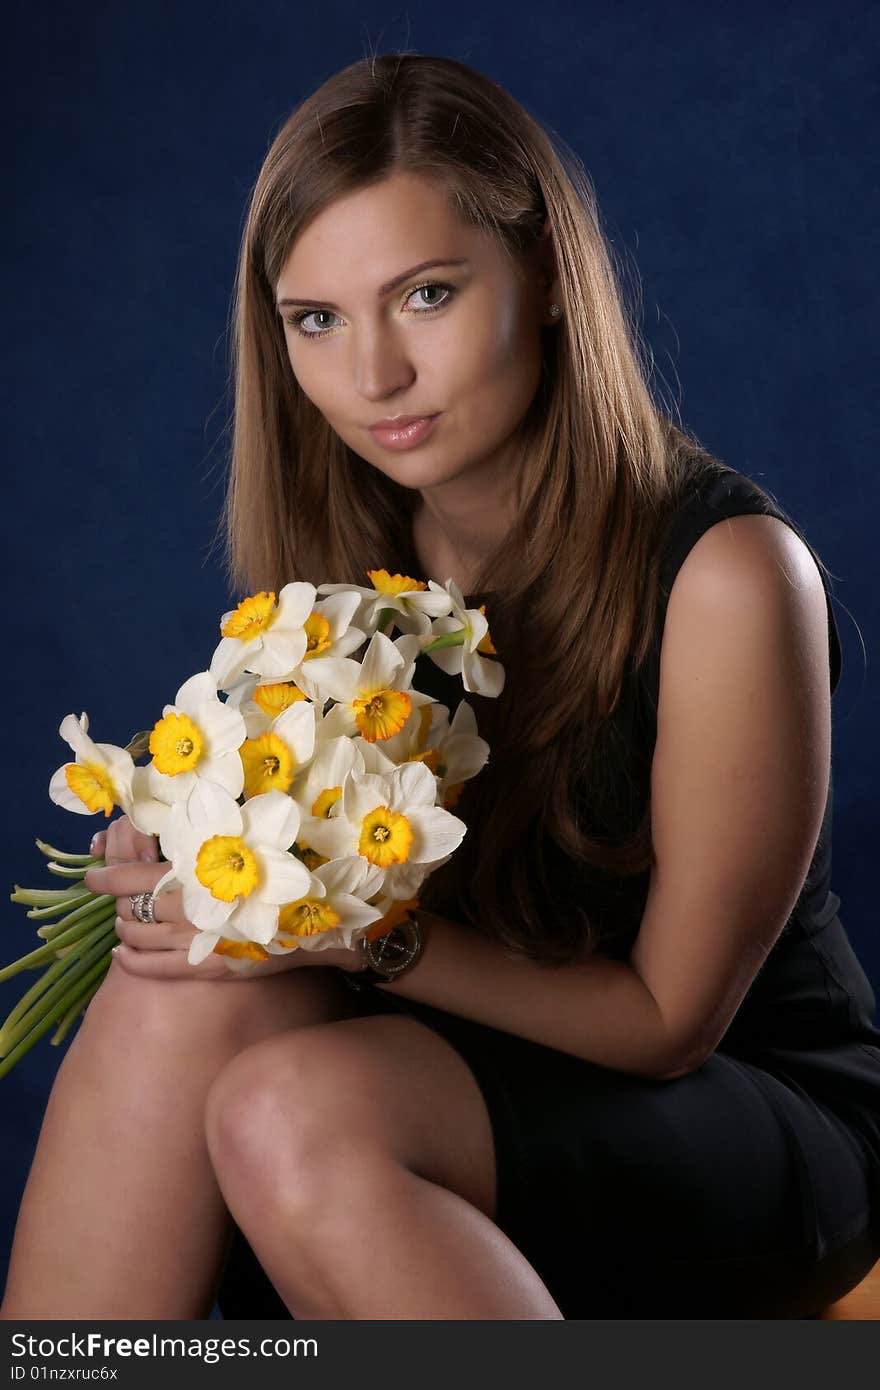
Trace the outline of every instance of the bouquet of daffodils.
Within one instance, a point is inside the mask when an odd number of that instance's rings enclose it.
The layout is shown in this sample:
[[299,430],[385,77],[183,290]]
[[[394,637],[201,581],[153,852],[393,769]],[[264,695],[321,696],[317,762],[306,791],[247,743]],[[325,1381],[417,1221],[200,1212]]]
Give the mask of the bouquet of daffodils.
[[[412,686],[416,658],[424,652],[447,673],[461,676],[465,691],[497,698],[505,683],[483,609],[466,609],[459,587],[371,569],[371,587],[297,582],[249,596],[223,616],[210,667],[188,677],[156,723],[122,747],[91,740],[87,714],[65,716],[58,731],[76,757],[56,770],[48,787],[52,801],[80,815],[123,810],[137,830],[157,836],[168,869],[153,893],[181,889],[185,913],[196,930],[187,957],[193,966],[215,951],[231,970],[247,972],[271,954],[353,946],[362,935],[382,936],[414,905],[427,874],[451,858],[467,826],[451,812],[465,781],[477,774],[489,757],[472,709],[463,699],[450,722],[448,708]],[[45,944],[0,970],[0,981],[21,971],[46,967],[0,1028],[0,1077],[55,1023],[58,1044],[101,985],[115,941],[116,898],[86,890],[82,877],[101,857],[65,853],[37,839],[51,873],[69,881],[63,889],[15,889],[10,899],[28,905]]]

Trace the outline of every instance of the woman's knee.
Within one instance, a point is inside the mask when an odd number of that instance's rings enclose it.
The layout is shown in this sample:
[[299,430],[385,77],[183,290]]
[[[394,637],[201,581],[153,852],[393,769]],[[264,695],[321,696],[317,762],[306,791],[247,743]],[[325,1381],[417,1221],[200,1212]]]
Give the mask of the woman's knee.
[[364,1065],[348,1038],[331,1026],[275,1035],[241,1050],[217,1075],[208,1092],[205,1109],[205,1133],[215,1170],[244,1183],[256,1183],[264,1191],[279,1182],[287,1191],[306,1188],[309,1176],[326,1172],[331,1159],[346,1142],[367,1139],[357,1127],[357,1097],[365,1082]]

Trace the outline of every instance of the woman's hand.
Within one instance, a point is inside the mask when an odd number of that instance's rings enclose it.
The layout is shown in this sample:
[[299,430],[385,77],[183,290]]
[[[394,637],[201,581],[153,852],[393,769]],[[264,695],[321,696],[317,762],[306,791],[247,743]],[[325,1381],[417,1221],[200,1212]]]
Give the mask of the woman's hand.
[[166,979],[212,979],[222,982],[243,982],[270,974],[313,965],[335,965],[344,969],[361,968],[359,955],[355,950],[331,949],[318,952],[295,949],[283,955],[272,955],[265,961],[251,962],[247,973],[229,969],[221,955],[212,953],[196,966],[188,963],[188,950],[198,929],[184,916],[182,890],[165,891],[154,900],[154,923],[139,923],[134,917],[129,897],[152,889],[167,872],[170,865],[159,860],[156,838],[138,831],[124,814],[93,838],[89,852],[105,858],[105,867],[88,869],[83,881],[92,892],[111,894],[117,898],[116,932],[122,943],[114,949],[114,958],[128,973]]

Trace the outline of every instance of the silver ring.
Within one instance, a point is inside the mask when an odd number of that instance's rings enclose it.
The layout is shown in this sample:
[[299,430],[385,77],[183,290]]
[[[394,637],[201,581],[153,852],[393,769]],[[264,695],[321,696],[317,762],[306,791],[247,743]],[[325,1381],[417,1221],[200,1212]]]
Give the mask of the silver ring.
[[129,898],[134,918],[141,923],[150,924],[155,923],[154,908],[154,894],[151,890],[134,895]]

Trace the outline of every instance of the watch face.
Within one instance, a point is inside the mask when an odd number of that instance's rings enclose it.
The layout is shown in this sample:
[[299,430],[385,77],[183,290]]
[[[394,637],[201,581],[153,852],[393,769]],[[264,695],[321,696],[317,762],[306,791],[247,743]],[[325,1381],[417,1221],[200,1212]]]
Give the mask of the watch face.
[[418,931],[414,923],[409,920],[395,927],[383,937],[367,942],[367,958],[377,969],[391,971],[408,963],[416,955],[418,944]]
[[375,942],[375,954],[383,960],[392,963],[403,956],[407,949],[408,941],[401,927],[397,926],[384,936]]

